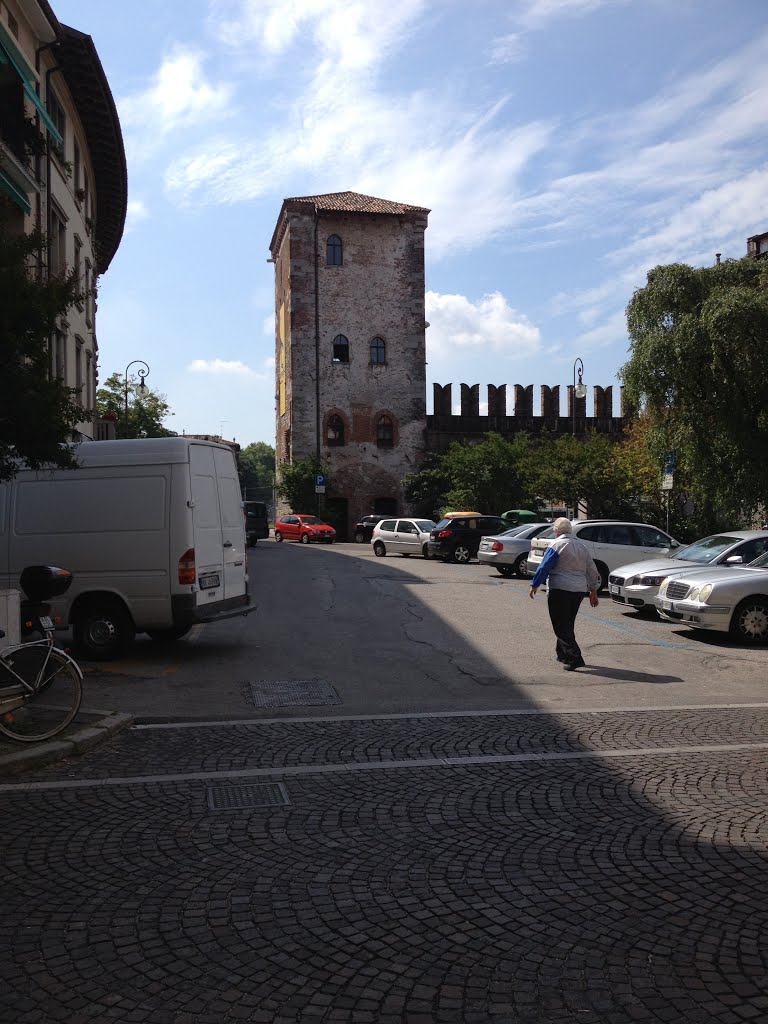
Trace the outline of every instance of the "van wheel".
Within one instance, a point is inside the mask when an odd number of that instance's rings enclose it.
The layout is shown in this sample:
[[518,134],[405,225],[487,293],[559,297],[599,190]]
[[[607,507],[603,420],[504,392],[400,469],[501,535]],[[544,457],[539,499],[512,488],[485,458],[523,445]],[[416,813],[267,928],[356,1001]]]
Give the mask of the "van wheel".
[[168,643],[173,642],[183,637],[190,631],[191,626],[185,626],[173,627],[165,629],[147,630],[147,635],[154,641],[158,643]]
[[282,535],[279,531],[275,531],[274,536],[275,541],[279,543],[282,542],[283,538]]
[[73,625],[73,638],[78,654],[86,660],[112,660],[124,652],[134,642],[136,630],[132,619],[123,605],[112,598],[82,606],[77,612]]
[[386,549],[384,544],[380,541],[376,541],[373,546],[374,553],[378,557],[382,557],[386,555]]
[[608,581],[609,573],[607,567],[602,562],[596,561],[595,563],[601,577],[600,586],[600,590],[606,590],[608,587]]

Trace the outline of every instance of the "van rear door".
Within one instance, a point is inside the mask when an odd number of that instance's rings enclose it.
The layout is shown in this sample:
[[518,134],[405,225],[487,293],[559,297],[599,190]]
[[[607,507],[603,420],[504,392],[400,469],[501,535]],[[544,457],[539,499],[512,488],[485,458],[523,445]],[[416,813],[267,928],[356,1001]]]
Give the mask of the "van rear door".
[[239,482],[234,455],[228,450],[213,448],[213,453],[217,482],[217,490],[220,513],[224,569],[224,601],[243,595],[246,591],[245,530]]
[[193,529],[196,572],[199,589],[196,602],[198,606],[224,600],[225,579],[223,538],[216,471],[214,460],[214,450],[211,446],[191,444],[189,450]]

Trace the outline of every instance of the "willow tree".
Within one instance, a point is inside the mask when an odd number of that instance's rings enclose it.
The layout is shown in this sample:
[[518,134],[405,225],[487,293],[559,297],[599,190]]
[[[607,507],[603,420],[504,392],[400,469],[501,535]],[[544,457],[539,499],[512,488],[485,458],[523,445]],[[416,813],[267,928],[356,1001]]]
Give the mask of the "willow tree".
[[699,269],[680,264],[656,267],[648,273],[646,286],[636,291],[627,308],[627,323],[631,341],[630,358],[621,372],[628,398],[649,417],[649,447],[660,468],[667,452],[674,449],[676,469],[684,472],[704,528],[747,524],[768,499],[768,262],[746,257]]

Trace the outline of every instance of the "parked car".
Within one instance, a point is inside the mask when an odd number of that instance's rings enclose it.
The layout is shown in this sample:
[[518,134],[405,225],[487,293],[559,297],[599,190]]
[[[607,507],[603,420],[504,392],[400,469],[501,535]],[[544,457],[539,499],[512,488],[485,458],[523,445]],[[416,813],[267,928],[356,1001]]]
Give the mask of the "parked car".
[[531,539],[549,528],[552,524],[545,522],[519,525],[495,536],[482,537],[478,552],[478,561],[494,568],[505,577],[517,576],[528,579],[529,574],[526,566]]
[[373,533],[374,527],[380,522],[388,518],[393,518],[382,515],[373,514],[362,517],[355,525],[353,533],[354,541],[361,544],[370,541]]
[[336,530],[314,515],[302,514],[289,514],[281,517],[276,521],[274,531],[274,539],[280,543],[283,539],[298,541],[305,544],[315,542],[333,543],[336,537]]
[[467,563],[477,555],[482,537],[501,534],[509,527],[500,516],[487,516],[476,513],[449,513],[432,530],[428,546],[429,556],[459,563]]
[[375,556],[382,557],[389,553],[399,553],[406,557],[417,555],[428,558],[428,545],[430,534],[436,525],[433,521],[414,518],[384,519],[375,525],[371,542]]
[[684,575],[706,565],[716,566],[735,566],[748,564],[768,550],[768,531],[749,530],[745,531],[732,531],[703,538],[685,547],[681,548],[668,558],[650,559],[621,566],[609,575],[609,594],[614,602],[640,610],[656,610],[655,601],[660,585],[665,579]]
[[[668,556],[670,552],[679,548],[679,543],[663,531],[647,524],[608,520],[572,520],[572,535],[585,542],[601,574],[601,588],[605,589],[609,583],[609,574],[628,562],[628,558],[639,561],[661,556]],[[531,548],[528,558],[527,567],[531,575],[538,569],[545,551],[555,537],[553,528],[541,533],[531,541]]]
[[243,506],[245,521],[246,541],[249,546],[255,545],[259,539],[269,538],[268,511],[265,502],[255,501],[243,501]]
[[663,581],[654,602],[662,619],[695,628],[729,632],[733,637],[749,643],[768,642],[768,551],[747,566],[737,567],[710,567],[698,569],[680,578],[670,577]]

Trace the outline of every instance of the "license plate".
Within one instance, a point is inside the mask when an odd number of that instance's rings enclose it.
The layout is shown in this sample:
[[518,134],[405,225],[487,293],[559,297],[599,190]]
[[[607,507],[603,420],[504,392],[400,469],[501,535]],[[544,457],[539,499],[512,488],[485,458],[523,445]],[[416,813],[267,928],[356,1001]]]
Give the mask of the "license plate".
[[200,576],[199,583],[201,589],[208,589],[220,586],[220,578],[218,574],[206,574],[208,575]]
[[615,584],[610,584],[609,587],[609,593],[612,594],[618,594],[619,592],[619,586]]
[[43,629],[48,630],[53,629],[53,623],[52,619],[48,616],[40,616],[39,621],[40,625]]

